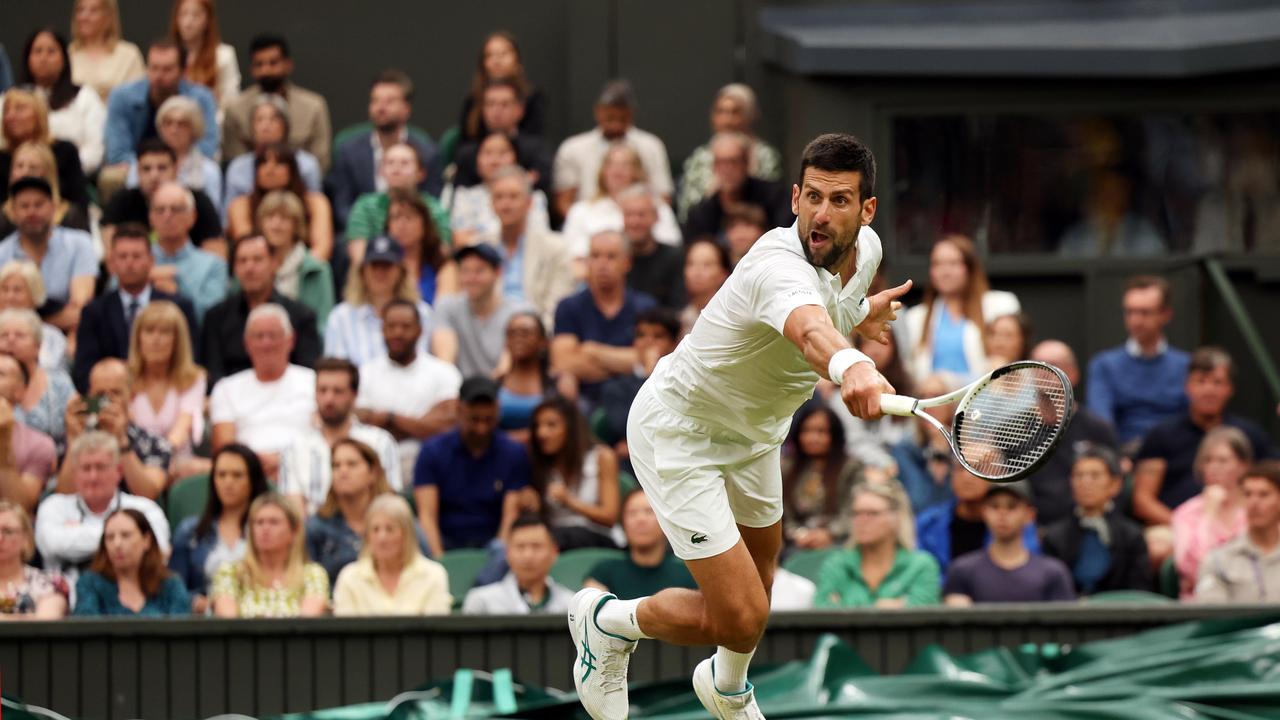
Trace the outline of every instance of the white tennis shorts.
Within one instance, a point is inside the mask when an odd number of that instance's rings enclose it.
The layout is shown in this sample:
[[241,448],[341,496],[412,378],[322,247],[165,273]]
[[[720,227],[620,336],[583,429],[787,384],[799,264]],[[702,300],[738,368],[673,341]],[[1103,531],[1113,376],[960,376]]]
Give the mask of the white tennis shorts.
[[666,407],[656,396],[648,383],[640,391],[630,409],[627,428],[628,448],[633,469],[676,556],[686,561],[716,556],[734,547],[740,536],[738,525],[754,528],[768,527],[781,519],[783,512],[779,445],[751,441],[738,434],[696,422]]

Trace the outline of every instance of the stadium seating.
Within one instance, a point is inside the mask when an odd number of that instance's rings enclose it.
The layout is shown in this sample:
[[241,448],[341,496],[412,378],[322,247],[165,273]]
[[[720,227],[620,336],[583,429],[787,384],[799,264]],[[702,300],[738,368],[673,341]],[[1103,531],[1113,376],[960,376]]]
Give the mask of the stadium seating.
[[551,571],[551,575],[554,580],[565,587],[575,591],[581,588],[586,576],[595,565],[605,560],[620,559],[626,556],[625,551],[611,548],[579,548],[562,553]]

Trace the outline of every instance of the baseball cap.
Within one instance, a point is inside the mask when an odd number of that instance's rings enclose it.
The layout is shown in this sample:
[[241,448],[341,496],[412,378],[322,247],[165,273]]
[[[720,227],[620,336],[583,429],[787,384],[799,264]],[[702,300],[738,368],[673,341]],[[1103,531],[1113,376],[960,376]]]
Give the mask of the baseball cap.
[[9,188],[9,196],[12,197],[23,191],[33,189],[41,191],[49,198],[53,198],[53,191],[49,182],[42,177],[32,176],[24,176],[14,181]]
[[990,498],[1000,493],[1007,493],[1029,504],[1033,502],[1029,485],[1024,480],[1011,483],[990,483],[984,498]]
[[454,261],[459,263],[467,257],[474,256],[479,258],[489,264],[495,269],[501,268],[502,263],[502,259],[497,250],[493,247],[485,243],[479,243],[463,247],[456,251],[454,257]]
[[384,262],[398,264],[403,260],[404,255],[403,248],[393,239],[385,235],[381,235],[374,238],[369,242],[362,263],[366,264],[377,262]]
[[475,376],[465,379],[460,388],[459,395],[462,402],[467,403],[485,401],[492,402],[497,400],[499,393],[499,386],[496,381],[484,376]]

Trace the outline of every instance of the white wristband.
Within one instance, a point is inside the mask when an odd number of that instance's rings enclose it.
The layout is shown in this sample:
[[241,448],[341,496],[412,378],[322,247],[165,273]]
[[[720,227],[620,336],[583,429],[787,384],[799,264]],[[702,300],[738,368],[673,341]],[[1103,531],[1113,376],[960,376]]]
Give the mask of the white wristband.
[[836,352],[829,361],[828,372],[830,380],[838,385],[842,384],[845,372],[854,364],[860,362],[868,362],[874,365],[874,361],[862,352],[852,348],[846,348]]

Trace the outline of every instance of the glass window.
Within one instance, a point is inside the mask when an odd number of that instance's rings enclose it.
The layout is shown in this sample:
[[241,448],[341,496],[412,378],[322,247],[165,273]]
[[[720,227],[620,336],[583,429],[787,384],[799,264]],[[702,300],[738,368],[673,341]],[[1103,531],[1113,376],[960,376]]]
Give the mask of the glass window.
[[1230,113],[1042,116],[1020,114],[899,116],[893,119],[894,215],[897,242],[906,254],[926,254],[936,238],[951,231],[970,235],[986,252],[1051,254],[1064,257],[1145,256],[1187,252],[1280,253],[1280,111]]

